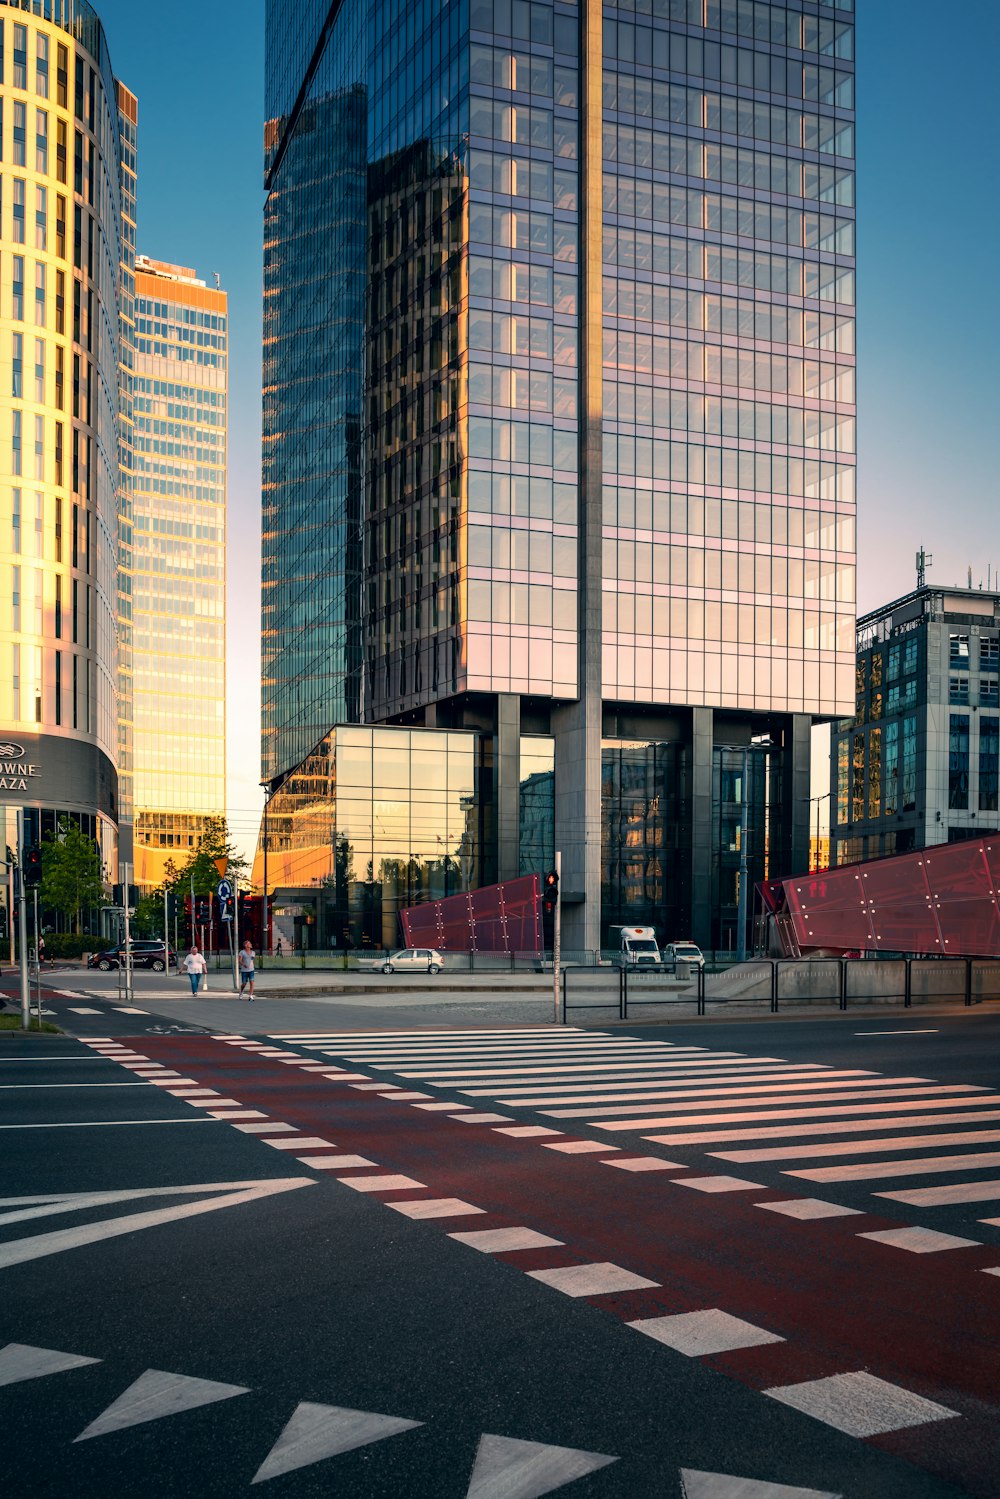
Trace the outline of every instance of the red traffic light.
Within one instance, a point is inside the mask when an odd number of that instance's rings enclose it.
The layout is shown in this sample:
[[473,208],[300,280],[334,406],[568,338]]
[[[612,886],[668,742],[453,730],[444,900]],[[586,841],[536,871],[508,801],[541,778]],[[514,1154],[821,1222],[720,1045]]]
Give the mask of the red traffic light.
[[544,883],[547,893],[554,893],[558,890],[559,882],[559,875],[554,871],[549,871],[544,878]]

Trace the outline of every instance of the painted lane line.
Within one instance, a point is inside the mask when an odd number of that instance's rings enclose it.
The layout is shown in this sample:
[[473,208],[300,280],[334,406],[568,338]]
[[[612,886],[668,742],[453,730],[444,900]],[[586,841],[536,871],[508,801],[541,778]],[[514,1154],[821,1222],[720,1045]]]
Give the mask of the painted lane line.
[[659,1283],[630,1271],[610,1262],[599,1262],[530,1271],[526,1272],[529,1276],[571,1297],[589,1297],[630,1290],[656,1288]]
[[486,1433],[480,1438],[470,1482],[464,1499],[527,1499],[537,1499],[615,1462],[619,1458],[598,1453],[522,1440]]
[[425,1184],[405,1175],[397,1174],[387,1174],[376,1176],[348,1177],[338,1178],[343,1184],[357,1191],[366,1192],[393,1191],[408,1189],[427,1189]]
[[[407,1090],[402,1090],[397,1092],[393,1095],[395,1100],[409,1102],[419,1100],[427,1100],[432,1096],[425,1093],[416,1092]],[[455,1104],[454,1107],[459,1107]]]
[[0,1124],[0,1130],[84,1128],[123,1127],[149,1125],[187,1125],[210,1124],[219,1122],[211,1119],[199,1118],[163,1118],[159,1119],[141,1119],[117,1121],[90,1121],[56,1122],[40,1124]]
[[[917,1206],[941,1206],[962,1203],[1000,1200],[1000,1179],[970,1183],[882,1192],[873,1195]],[[998,1220],[988,1219],[982,1221],[996,1224]]]
[[[462,1029],[429,1029],[420,1033],[430,1038],[465,1037],[510,1037],[556,1034],[570,1038],[577,1035],[608,1035],[602,1032],[585,1032],[577,1027],[567,1027],[554,1033],[554,1028],[539,1024],[534,1026],[513,1027],[473,1027]],[[413,1036],[413,1030],[385,1030],[373,1029],[369,1031],[347,1030],[266,1033],[271,1039],[286,1042],[313,1040],[342,1040],[355,1045],[362,1041],[375,1040],[407,1039]],[[232,1036],[215,1036],[219,1040],[232,1039]]]
[[[419,1102],[412,1105],[417,1109],[424,1111],[436,1111],[449,1110],[454,1112],[468,1109],[472,1106],[446,1101],[435,1101],[433,1102]],[[411,1096],[404,1094],[397,1096],[404,1097]]]
[[358,1168],[377,1167],[378,1163],[360,1155],[348,1154],[334,1154],[330,1155],[312,1155],[302,1156],[295,1158],[301,1163],[318,1169],[343,1170]]
[[[1000,1110],[985,1110],[961,1115],[936,1113],[923,1116],[903,1116],[830,1121],[826,1123],[786,1125],[743,1130],[737,1128],[655,1135],[646,1137],[657,1143],[680,1144],[702,1144],[775,1139],[794,1140],[799,1138],[848,1134],[872,1133],[878,1130],[895,1130],[936,1125],[961,1125],[1000,1120]],[[595,1121],[594,1128],[608,1127]]]
[[918,1254],[933,1253],[963,1247],[979,1247],[980,1242],[925,1228],[913,1226],[887,1230],[859,1233],[857,1237],[867,1239]]
[[[987,1274],[993,1276],[1000,1276],[1000,1267],[990,1267],[982,1270],[981,1273]],[[990,1220],[982,1220],[986,1222]]]
[[477,1123],[491,1124],[498,1122],[512,1122],[509,1116],[492,1113],[453,1113],[447,1116],[468,1124]]
[[660,1157],[631,1157],[623,1159],[604,1160],[599,1163],[633,1172],[642,1172],[666,1170],[675,1171],[683,1171],[689,1168],[678,1163],[664,1160]]
[[82,1007],[68,1006],[69,1012],[81,1015],[94,1015],[103,1013],[99,1009],[88,1007]]
[[[874,1095],[870,1092],[859,1092],[852,1089],[813,1093],[807,1098],[781,1091],[759,1090],[759,1096],[745,1098],[729,1092],[715,1092],[707,1098],[699,1098],[700,1106],[709,1109],[730,1105],[733,1111],[725,1117],[739,1118],[738,1108],[776,1108],[782,1105],[857,1102],[870,1102],[873,1098],[898,1097],[902,1100],[896,1107],[906,1108],[914,1104],[920,1107],[931,1107],[936,1105],[942,1092],[965,1094],[966,1089],[953,1087],[947,1090],[926,1087],[917,1089],[887,1090]],[[598,1118],[620,1115],[624,1112],[621,1101],[609,1106],[602,1102],[597,1107],[541,1109],[538,1103],[520,1100],[551,1118]],[[683,1100],[672,1103],[624,1100],[633,1116],[680,1113],[692,1108],[691,1095],[681,1095],[673,1091],[661,1097]],[[981,1101],[980,1096],[970,1096],[970,1103]],[[940,1098],[942,1105],[950,1104],[951,1098]]]
[[224,1111],[209,1108],[208,1113],[213,1117],[222,1119],[235,1120],[265,1119],[267,1115],[260,1111],[249,1109],[228,1110]]
[[42,1063],[49,1063],[53,1061],[82,1063],[91,1064],[95,1059],[95,1057],[64,1054],[33,1057],[6,1057],[2,1059],[2,1066]]
[[212,1106],[219,1109],[230,1108],[240,1108],[245,1106],[239,1101],[234,1099],[223,1097],[211,1097]]
[[843,1495],[826,1491],[820,1491],[703,1470],[680,1469],[682,1499],[844,1499]]
[[830,1181],[878,1180],[907,1175],[934,1174],[945,1171],[969,1171],[1000,1165],[1000,1152],[984,1152],[965,1155],[947,1155],[908,1161],[884,1161],[844,1166],[788,1170],[784,1174],[809,1180]]
[[258,1469],[252,1481],[254,1485],[337,1455],[368,1445],[421,1426],[421,1422],[370,1412],[300,1401],[264,1462]]
[[767,1389],[762,1393],[851,1436],[865,1438],[958,1416],[956,1412],[863,1371],[859,1371]]
[[784,1342],[785,1338],[717,1309],[703,1310],[636,1320],[627,1325],[688,1357],[701,1357],[746,1348]]
[[170,1095],[186,1099],[190,1101],[216,1099],[217,1095],[214,1090],[189,1086],[173,1086],[165,1088]]
[[99,1359],[28,1345],[10,1343],[0,1349],[0,1387],[101,1362]]
[[562,1134],[562,1131],[543,1126],[522,1125],[520,1126],[509,1126],[496,1128],[492,1132],[516,1138],[534,1138],[544,1136],[556,1136]]
[[455,1198],[443,1198],[407,1201],[389,1201],[385,1205],[416,1221],[437,1218],[448,1218],[484,1214],[485,1210]]
[[[632,1080],[620,1078],[608,1083],[582,1081],[551,1087],[535,1083],[512,1091],[511,1101],[528,1102],[550,1105],[596,1102],[615,1102],[618,1098],[617,1090],[622,1089],[621,1102],[636,1097],[639,1089],[656,1089],[650,1097],[657,1097],[667,1087],[675,1089],[677,1098],[710,1096],[714,1092],[746,1094],[772,1090],[777,1081],[785,1092],[804,1093],[835,1087],[884,1088],[925,1084],[943,1087],[932,1079],[913,1076],[889,1076],[873,1073],[869,1070],[831,1070],[819,1073],[814,1070],[797,1068],[779,1072],[767,1069],[755,1073],[752,1068],[744,1068],[745,1082],[730,1074],[687,1077],[669,1074],[662,1079],[645,1074]],[[948,1085],[951,1091],[991,1091],[978,1085]]]
[[[669,1074],[677,1070],[689,1073],[695,1070],[694,1064],[681,1062],[675,1063],[651,1061],[575,1064],[560,1068],[550,1064],[524,1067],[516,1066],[487,1069],[452,1069],[416,1072],[393,1068],[400,1076],[422,1078],[427,1081],[439,1080],[468,1079],[471,1085],[479,1078],[506,1078],[508,1088],[512,1077],[540,1074],[543,1081],[546,1076],[588,1074],[606,1075],[613,1072],[665,1071]],[[743,1069],[745,1065],[707,1059],[698,1063],[698,1070],[710,1075],[720,1067],[726,1070]],[[786,1063],[774,1058],[767,1058],[754,1065],[763,1070],[770,1064],[788,1067]]]
[[934,1029],[912,1029],[907,1028],[903,1029],[878,1031],[861,1032],[853,1033],[858,1036],[914,1035],[938,1034],[940,1030]]
[[278,1122],[271,1122],[263,1124],[248,1124],[234,1123],[233,1128],[245,1133],[258,1134],[270,1134],[282,1131],[294,1132],[295,1127],[289,1124]]
[[251,1392],[248,1388],[150,1369],[143,1374],[74,1440],[79,1442]]
[[[893,1102],[799,1108],[749,1109],[711,1113],[680,1114],[674,1119],[665,1109],[663,1118],[623,1118],[601,1123],[595,1127],[612,1130],[647,1129],[661,1125],[674,1128],[695,1127],[712,1124],[735,1125],[750,1123],[774,1124],[784,1121],[819,1119],[835,1120],[848,1116],[854,1119],[864,1116],[874,1116],[876,1128],[881,1127],[876,1116],[883,1114],[893,1114],[901,1119],[908,1115],[919,1121],[923,1111],[928,1107],[928,1101],[920,1100],[910,1104]],[[977,1108],[984,1104],[1000,1104],[1000,1095],[985,1097],[978,1095],[968,1098],[953,1098],[940,1102],[932,1101],[933,1107],[939,1110],[957,1110]],[[822,1127],[830,1133],[840,1126],[832,1123]],[[980,1114],[970,1116],[978,1119],[984,1117]],[[750,1136],[756,1136],[759,1132],[753,1131]]]
[[893,1079],[851,1079],[844,1085],[825,1082],[782,1083],[777,1090],[772,1080],[722,1087],[716,1081],[709,1087],[685,1085],[649,1090],[648,1080],[643,1080],[630,1091],[606,1094],[598,1092],[575,1096],[534,1097],[530,1095],[497,1098],[504,1106],[524,1106],[565,1110],[569,1106],[587,1104],[601,1106],[618,1105],[614,1112],[624,1112],[621,1106],[656,1101],[697,1099],[702,1104],[729,1102],[751,1106],[766,1101],[807,1103],[837,1098],[859,1100],[890,1097],[921,1097],[925,1095],[969,1093],[983,1091],[970,1085],[952,1085],[896,1086]]
[[620,1147],[602,1142],[587,1140],[578,1140],[562,1142],[545,1142],[543,1148],[566,1154],[606,1153],[610,1151],[618,1151]]
[[765,1190],[762,1184],[735,1177],[724,1175],[687,1178],[674,1178],[673,1184],[688,1187],[702,1192],[711,1194],[735,1191],[756,1190]]
[[316,1137],[300,1136],[292,1140],[286,1139],[275,1140],[267,1139],[264,1142],[279,1150],[293,1150],[336,1149],[335,1143]]
[[196,1086],[194,1079],[181,1076],[180,1077],[162,1078],[152,1078],[147,1080],[153,1085],[162,1087],[169,1090],[172,1089],[190,1087]]
[[528,1249],[548,1247],[561,1247],[564,1242],[526,1227],[518,1227],[450,1233],[449,1237],[483,1253],[500,1253]]
[[850,1208],[816,1199],[806,1198],[785,1201],[753,1204],[757,1208],[775,1212],[797,1220],[807,1221],[832,1217],[855,1215],[863,1215],[862,1210]]
[[134,1014],[146,1014],[150,1012],[140,1008],[132,1006],[113,1006],[117,1013]]
[[[266,1179],[250,1182],[208,1183],[146,1189],[132,1189],[125,1195],[130,1198],[176,1196],[208,1191],[212,1196],[170,1207],[84,1224],[78,1227],[14,1240],[0,1245],[0,1270],[40,1258],[167,1223],[262,1199],[302,1187],[317,1185],[312,1177]],[[102,1194],[81,1194],[86,1198]]]
[[767,1147],[759,1149],[712,1152],[713,1158],[731,1161],[754,1162],[797,1159],[802,1160],[831,1156],[869,1154],[884,1150],[908,1151],[928,1146],[985,1144],[1000,1142],[1000,1130],[987,1130],[885,1137],[872,1140],[833,1143],[818,1145]]

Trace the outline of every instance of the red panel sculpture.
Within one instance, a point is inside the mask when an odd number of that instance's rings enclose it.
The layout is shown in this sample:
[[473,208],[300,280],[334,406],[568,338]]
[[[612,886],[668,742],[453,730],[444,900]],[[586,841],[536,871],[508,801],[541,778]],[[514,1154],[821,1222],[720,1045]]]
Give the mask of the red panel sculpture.
[[952,956],[1000,956],[1000,833],[979,840],[939,845],[923,850],[761,884],[758,888],[778,932],[786,955],[795,956],[820,950],[827,952],[860,951]]
[[539,876],[534,874],[405,909],[400,912],[406,945],[410,947],[422,946],[447,951],[539,954],[542,950],[542,926]]

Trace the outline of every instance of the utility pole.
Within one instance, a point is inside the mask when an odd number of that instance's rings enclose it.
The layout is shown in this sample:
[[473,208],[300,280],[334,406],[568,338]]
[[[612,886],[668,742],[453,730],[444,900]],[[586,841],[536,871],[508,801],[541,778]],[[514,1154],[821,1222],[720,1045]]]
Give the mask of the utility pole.
[[167,887],[165,883],[163,894],[164,918],[164,968],[165,976],[169,978],[170,973],[169,966],[169,919],[168,906],[169,904]]
[[38,892],[37,887],[33,887],[32,893],[33,901],[33,922],[35,957],[36,1007],[39,1029],[41,1029],[41,957],[38,906]]
[[26,1031],[30,1030],[30,1012],[27,937],[27,926],[23,875],[25,856],[25,816],[23,808],[17,810],[17,846],[18,864],[14,874],[18,909],[18,939],[20,966],[20,986],[22,1029]]
[[561,936],[561,852],[556,850],[554,858],[554,869],[556,876],[556,894],[553,924],[553,989],[554,1023],[561,1024],[560,983]]
[[131,865],[126,863],[121,868],[123,875],[123,929],[125,952],[124,970],[125,974],[125,1001],[128,1006],[133,1003],[132,958],[130,939],[130,916],[129,909]]
[[748,780],[750,751],[748,746],[743,746],[742,752],[740,830],[740,855],[737,921],[737,963],[746,962],[746,939],[748,856],[747,848],[749,811]]
[[263,908],[262,945],[263,953],[270,957],[271,951],[268,894],[268,811],[270,795],[269,786],[265,791],[265,799],[263,813]]
[[230,924],[230,938],[232,950],[233,978],[234,993],[239,991],[238,968],[238,955],[240,947],[239,920],[239,892],[238,877],[233,880],[233,918]]

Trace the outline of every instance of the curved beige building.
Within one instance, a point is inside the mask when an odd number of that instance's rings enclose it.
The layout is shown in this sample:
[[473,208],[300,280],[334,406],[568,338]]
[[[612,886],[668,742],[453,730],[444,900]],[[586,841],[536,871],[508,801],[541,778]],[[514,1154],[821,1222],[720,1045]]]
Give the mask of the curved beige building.
[[0,541],[0,802],[11,847],[16,806],[28,809],[28,837],[37,838],[69,814],[100,840],[107,877],[117,878],[119,694],[118,625],[120,602],[119,546],[127,547],[127,429],[122,426],[122,390],[128,379],[127,322],[131,257],[134,253],[134,97],[114,80],[104,31],[94,9],[78,0],[38,0],[30,7],[0,5],[0,149]]

